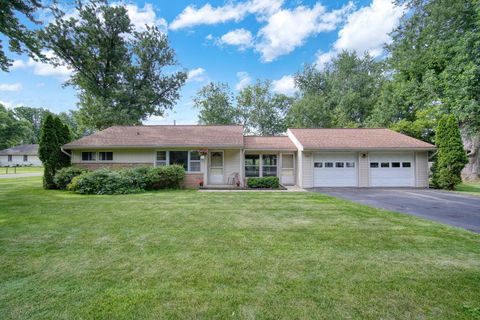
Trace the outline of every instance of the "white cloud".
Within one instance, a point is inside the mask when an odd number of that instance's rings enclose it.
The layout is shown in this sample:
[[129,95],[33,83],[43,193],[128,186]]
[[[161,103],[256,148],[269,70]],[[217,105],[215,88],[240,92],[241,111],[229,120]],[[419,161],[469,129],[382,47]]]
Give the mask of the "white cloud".
[[258,19],[261,20],[279,10],[283,4],[283,0],[252,0],[242,3],[235,3],[229,2],[223,6],[215,7],[208,3],[199,8],[192,5],[187,6],[174,20],[170,25],[170,29],[175,30],[205,24],[209,25],[227,22],[228,21],[240,21],[245,18],[248,14],[256,14]]
[[0,84],[0,91],[9,91],[13,92],[22,90],[23,87],[21,83],[14,83],[10,84]]
[[354,7],[351,2],[340,9],[327,12],[324,6],[318,3],[311,8],[304,6],[299,6],[293,9],[284,9],[277,12],[269,17],[266,25],[260,29],[258,36],[260,40],[255,49],[260,52],[264,62],[270,62],[282,55],[290,53],[297,47],[303,45],[306,39],[321,32],[333,31],[344,18],[347,13]]
[[342,27],[338,33],[338,38],[334,43],[332,51],[325,53],[321,53],[317,54],[317,64],[320,68],[324,63],[329,62],[340,50],[352,50],[361,55],[367,52],[374,57],[381,56],[384,52],[383,45],[391,41],[389,34],[398,24],[405,10],[405,6],[396,6],[392,0],[373,0],[370,5],[359,9],[348,16],[346,24]]
[[281,78],[277,80],[272,81],[272,90],[277,93],[281,93],[289,96],[294,95],[297,90],[298,90],[295,86],[295,81],[293,76],[291,75],[286,75]]
[[391,41],[389,34],[397,25],[404,12],[404,7],[395,5],[391,0],[373,0],[370,6],[362,8],[350,15],[345,26],[339,32],[339,37],[333,47],[338,51],[343,49],[354,50],[360,54],[368,51],[373,57],[380,56],[383,52],[383,44]]
[[218,41],[219,44],[225,44],[234,46],[238,46],[240,51],[242,51],[252,46],[253,38],[253,37],[250,31],[246,30],[247,29],[239,28],[241,29],[236,29],[229,32],[223,35]]
[[137,5],[131,4],[126,4],[125,7],[127,11],[129,17],[132,23],[137,31],[146,31],[146,25],[151,26],[157,26],[161,31],[166,32],[167,30],[167,23],[165,19],[157,17],[156,13],[152,4],[147,3],[143,8],[139,8]]
[[[27,61],[17,60],[13,61],[13,69],[32,68],[34,74],[42,76],[52,76],[60,78],[63,80],[72,74],[72,70],[65,66],[60,66],[56,67],[50,64],[36,61],[30,57]],[[49,50],[41,52],[48,58],[54,57],[53,51]]]
[[200,67],[199,68],[193,69],[188,72],[187,78],[187,82],[200,82],[205,81],[206,71],[206,70]]
[[325,65],[331,61],[335,56],[335,53],[331,51],[327,52],[323,52],[319,51],[317,54],[316,64],[319,70],[323,69]]
[[4,101],[0,100],[0,105],[3,105],[5,108],[10,109],[17,108],[15,107],[21,106],[21,104],[15,103],[8,101]]
[[239,81],[238,82],[235,87],[237,91],[239,91],[251,84],[252,80],[248,73],[246,72],[237,72],[237,77]]

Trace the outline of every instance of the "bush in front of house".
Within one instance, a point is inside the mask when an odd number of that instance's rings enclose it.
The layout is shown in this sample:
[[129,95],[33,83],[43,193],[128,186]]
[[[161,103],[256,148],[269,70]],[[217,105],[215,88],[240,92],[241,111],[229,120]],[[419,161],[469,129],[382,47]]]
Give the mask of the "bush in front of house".
[[280,184],[279,179],[278,177],[259,177],[257,178],[248,178],[247,182],[247,186],[250,188],[265,188],[274,189],[279,188]]
[[97,170],[85,173],[73,178],[72,182],[68,185],[68,189],[77,193],[84,194],[107,194],[111,195],[116,194],[125,194],[143,191],[135,185],[132,177],[123,170],[114,170],[103,168]]
[[185,177],[185,170],[182,166],[178,165],[170,165],[168,166],[163,166],[151,168],[147,174],[147,182],[148,180],[147,189],[161,189],[180,188],[181,184]]
[[153,168],[151,167],[143,167],[119,169],[112,169],[104,168],[89,172],[84,173],[74,177],[68,185],[66,189],[82,194],[124,194],[140,192],[149,189],[179,188],[185,176],[185,169],[181,166],[173,165]]
[[67,186],[71,183],[72,179],[84,173],[88,172],[88,170],[83,168],[77,167],[65,167],[56,172],[54,178],[54,182],[57,188],[61,190],[66,190]]

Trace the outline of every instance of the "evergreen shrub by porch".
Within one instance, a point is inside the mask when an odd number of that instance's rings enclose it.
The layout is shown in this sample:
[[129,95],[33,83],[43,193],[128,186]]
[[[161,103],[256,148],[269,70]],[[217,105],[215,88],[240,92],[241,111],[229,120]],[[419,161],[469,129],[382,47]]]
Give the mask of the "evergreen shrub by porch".
[[124,194],[140,192],[149,189],[156,189],[179,188],[185,176],[185,169],[181,166],[173,165],[153,168],[151,167],[145,167],[118,169],[112,169],[104,168],[89,172],[86,172],[73,178],[66,189],[82,194]]
[[247,182],[247,186],[250,188],[270,188],[272,189],[279,188],[280,185],[278,177],[260,177],[256,178],[248,178]]
[[177,165],[171,165],[167,166],[163,166],[152,168],[148,171],[147,176],[147,189],[164,189],[179,188],[181,184],[185,177],[185,170],[183,166]]
[[82,174],[88,172],[88,170],[83,168],[77,167],[65,167],[56,172],[54,178],[54,182],[57,188],[61,190],[65,190],[67,188],[68,184],[70,184],[73,178]]

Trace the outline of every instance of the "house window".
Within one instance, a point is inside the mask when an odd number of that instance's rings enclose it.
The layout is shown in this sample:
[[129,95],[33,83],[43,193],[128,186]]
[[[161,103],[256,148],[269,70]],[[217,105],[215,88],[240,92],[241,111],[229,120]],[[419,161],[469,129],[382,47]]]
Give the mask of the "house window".
[[96,159],[96,153],[94,152],[82,152],[82,161],[95,161]]
[[402,162],[402,167],[406,168],[410,168],[411,167],[411,163],[409,162]]
[[199,152],[195,151],[190,151],[189,170],[189,171],[194,172],[199,172],[201,171],[200,162],[200,156]]
[[260,175],[260,156],[258,155],[245,155],[245,173],[246,177],[259,177]]
[[8,155],[8,162],[12,162],[12,155]]
[[185,171],[188,171],[188,151],[169,151],[169,164],[172,165],[180,165],[184,167]]
[[381,168],[389,168],[390,166],[389,162],[382,162],[381,164]]
[[322,168],[323,167],[323,163],[321,162],[315,162],[314,165],[315,168]]
[[23,155],[23,161],[26,162],[28,161],[28,155]]
[[325,168],[333,168],[334,166],[333,162],[325,162]]
[[347,162],[345,163],[347,168],[355,168],[355,162]]
[[262,158],[263,164],[262,168],[263,174],[261,175],[265,177],[268,176],[277,176],[277,156],[275,155],[263,155]]
[[344,168],[344,163],[342,162],[336,162],[335,165],[336,168]]
[[156,154],[156,166],[163,166],[167,165],[167,151],[157,151]]
[[400,163],[398,162],[392,162],[391,165],[392,168],[399,168],[400,167]]
[[371,162],[370,164],[370,168],[378,168],[379,167],[379,163],[377,162]]
[[99,152],[99,160],[102,161],[113,161],[113,152]]

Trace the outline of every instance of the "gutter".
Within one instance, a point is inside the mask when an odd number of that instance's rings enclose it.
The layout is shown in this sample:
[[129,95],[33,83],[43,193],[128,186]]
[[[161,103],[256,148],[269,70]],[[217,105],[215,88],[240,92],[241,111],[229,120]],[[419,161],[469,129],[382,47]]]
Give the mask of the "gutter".
[[62,148],[64,147],[59,148],[61,149],[61,152],[65,154],[71,158],[72,155],[67,152]]

